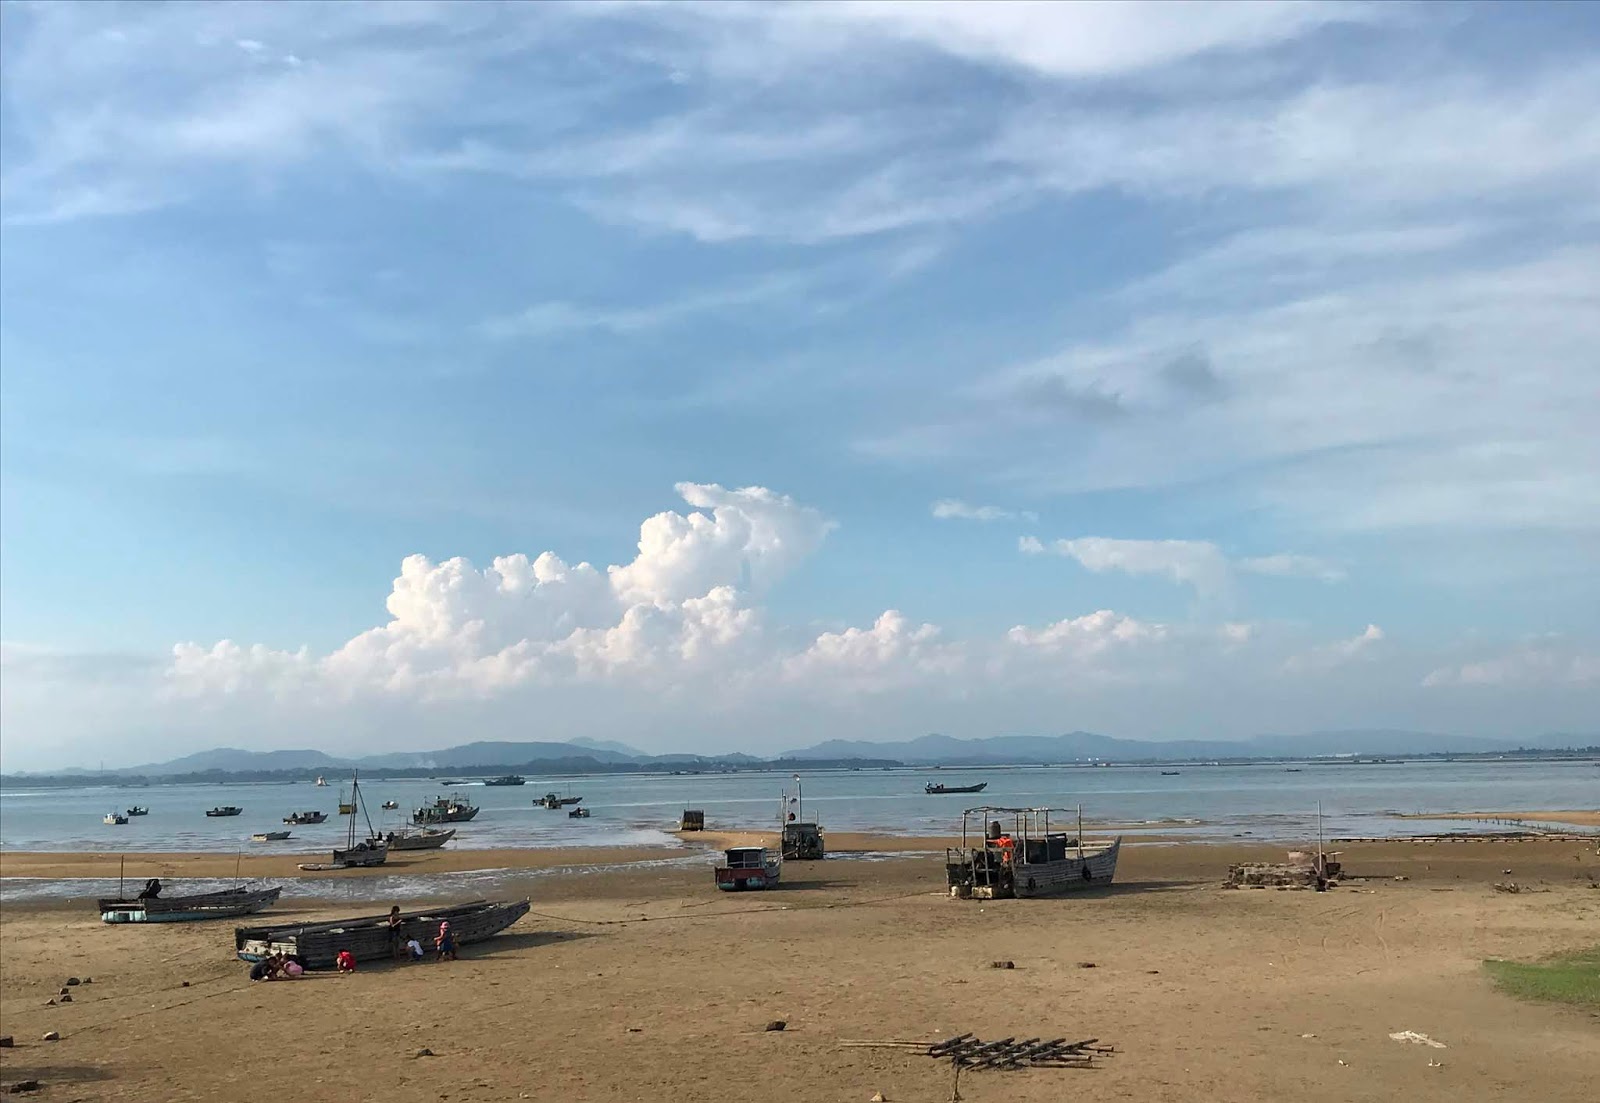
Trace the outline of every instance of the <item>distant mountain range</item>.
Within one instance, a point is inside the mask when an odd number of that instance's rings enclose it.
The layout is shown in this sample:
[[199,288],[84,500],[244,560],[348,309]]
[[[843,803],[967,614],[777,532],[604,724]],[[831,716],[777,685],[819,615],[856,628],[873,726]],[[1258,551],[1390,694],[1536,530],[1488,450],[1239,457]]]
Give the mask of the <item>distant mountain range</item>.
[[1565,749],[1600,744],[1600,735],[1551,734],[1534,738],[1491,739],[1399,730],[1349,730],[1287,735],[1266,734],[1243,740],[1192,740],[1154,741],[1123,739],[1082,731],[1053,736],[1003,736],[966,740],[935,734],[901,742],[880,742],[833,740],[783,755],[790,759],[892,758],[908,764],[1055,763],[1092,760],[1123,761],[1305,757],[1352,755],[1482,754],[1520,749]]
[[1318,731],[1300,735],[1260,735],[1249,739],[1153,741],[1123,739],[1082,731],[1050,736],[1002,736],[966,740],[935,734],[898,742],[833,740],[766,759],[740,753],[712,756],[688,754],[650,755],[621,743],[579,739],[561,742],[475,742],[434,751],[398,752],[344,759],[311,749],[258,751],[222,747],[160,763],[101,771],[70,768],[47,775],[61,778],[99,776],[166,778],[224,774],[261,776],[314,773],[338,774],[346,771],[475,774],[523,770],[532,773],[570,773],[664,769],[727,769],[806,764],[907,765],[953,765],[1204,760],[1355,755],[1487,754],[1521,749],[1560,750],[1600,745],[1600,734],[1553,734],[1532,738],[1489,739],[1397,730]]

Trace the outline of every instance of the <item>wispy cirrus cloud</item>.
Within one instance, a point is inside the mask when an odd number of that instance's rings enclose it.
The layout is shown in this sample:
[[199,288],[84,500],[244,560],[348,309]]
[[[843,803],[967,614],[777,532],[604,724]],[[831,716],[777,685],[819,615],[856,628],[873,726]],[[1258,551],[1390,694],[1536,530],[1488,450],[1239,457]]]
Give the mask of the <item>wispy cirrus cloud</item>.
[[934,502],[931,507],[931,514],[934,518],[944,520],[958,519],[982,522],[1017,521],[1036,523],[1039,518],[1037,512],[1025,510],[1014,510],[992,505],[974,505],[958,499],[944,498]]
[[1231,559],[1215,543],[1208,541],[1169,539],[1158,540],[1122,539],[1091,536],[1045,542],[1031,535],[1019,539],[1019,550],[1030,555],[1052,554],[1072,559],[1096,574],[1107,571],[1163,577],[1174,583],[1191,586],[1202,596],[1216,596],[1228,589],[1234,570],[1286,578],[1308,578],[1330,583],[1345,579],[1345,571],[1334,563],[1315,557],[1287,553]]

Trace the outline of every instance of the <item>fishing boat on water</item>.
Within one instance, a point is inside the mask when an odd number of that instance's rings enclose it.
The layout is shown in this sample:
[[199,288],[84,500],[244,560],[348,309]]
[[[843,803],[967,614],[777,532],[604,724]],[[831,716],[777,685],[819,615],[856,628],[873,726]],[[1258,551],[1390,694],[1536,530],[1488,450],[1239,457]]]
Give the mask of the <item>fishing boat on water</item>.
[[324,823],[329,818],[327,813],[313,810],[295,812],[283,818],[282,822],[287,825],[295,826],[300,825],[312,825]]
[[347,839],[345,848],[333,848],[331,863],[301,863],[300,869],[311,871],[337,870],[378,866],[386,861],[388,854],[388,846],[385,840],[374,830],[360,790],[358,777],[353,773],[351,796],[367,826],[366,838],[357,838],[357,817],[352,813],[347,829]]
[[781,874],[781,858],[770,854],[765,847],[738,847],[725,850],[723,861],[715,867],[714,874],[716,884],[719,889],[726,891],[760,890],[778,886]]
[[590,818],[590,809],[579,806],[571,808],[568,813],[569,818]]
[[928,783],[925,787],[925,793],[929,795],[964,794],[978,793],[984,791],[987,786],[987,782],[977,783],[977,784],[962,786],[950,786],[940,783]]
[[103,818],[103,822],[107,825],[126,825],[129,821],[129,816],[113,811],[106,814]]
[[[953,897],[986,899],[1048,896],[1112,883],[1122,839],[1090,840],[1083,838],[1081,809],[1077,809],[1077,833],[1051,830],[1051,813],[1070,818],[1074,809],[980,807],[963,811],[961,847],[947,849],[946,866],[948,887]],[[973,817],[986,826],[981,837],[969,843],[969,821]],[[1009,830],[990,816],[1009,818],[1013,823]]]
[[505,775],[494,778],[485,779],[484,784],[487,786],[520,786],[526,784],[526,778],[520,775]]
[[392,799],[384,801],[380,806],[384,810],[397,810],[399,806],[398,802]]
[[459,946],[486,940],[516,923],[531,908],[529,899],[514,901],[480,901],[402,914],[399,932],[392,936],[387,914],[292,926],[235,928],[236,952],[239,959],[255,962],[279,952],[300,959],[308,970],[333,969],[338,952],[347,950],[359,961],[388,959],[392,953],[391,937],[430,943],[442,922],[447,922]]
[[252,841],[259,842],[274,842],[287,840],[291,838],[292,834],[290,831],[268,831],[251,834]]
[[328,784],[325,777],[319,775],[315,781],[315,786],[320,787],[327,787]]
[[204,812],[207,817],[229,817],[241,815],[243,810],[240,806],[218,806]]
[[126,815],[130,817],[144,816],[149,814],[148,807],[134,805],[126,810]]
[[471,821],[481,810],[462,797],[456,796],[447,798],[442,796],[436,798],[432,804],[419,807],[412,813],[412,823],[419,825],[432,825]]
[[442,847],[456,836],[456,829],[439,830],[427,828],[420,831],[389,832],[384,839],[391,851],[405,851],[435,849]]
[[114,898],[97,900],[97,908],[104,923],[182,922],[236,917],[255,913],[269,907],[278,900],[282,890],[276,886],[254,889],[239,887],[217,892],[165,897],[160,896],[162,888],[160,879],[150,879],[137,897],[132,899]]
[[552,791],[534,801],[537,806],[552,810],[578,804],[583,798],[579,796],[563,796]]

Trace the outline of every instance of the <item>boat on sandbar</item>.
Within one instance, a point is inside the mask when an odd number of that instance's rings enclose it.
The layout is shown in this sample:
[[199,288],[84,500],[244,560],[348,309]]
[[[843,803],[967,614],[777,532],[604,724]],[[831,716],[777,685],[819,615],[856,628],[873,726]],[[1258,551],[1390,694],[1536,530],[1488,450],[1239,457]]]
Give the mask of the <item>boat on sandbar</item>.
[[[1080,889],[1104,886],[1112,882],[1122,839],[1088,840],[1083,837],[1081,809],[1077,810],[1078,833],[1051,831],[1051,812],[1072,815],[1071,809],[979,807],[962,812],[962,846],[946,850],[947,883],[952,897],[985,899],[1050,896]],[[969,844],[969,818],[974,816],[987,825],[981,838]],[[1014,826],[1008,831],[999,819],[991,816],[1010,817]]]
[[461,796],[446,797],[440,796],[431,804],[416,808],[412,815],[412,823],[419,825],[431,825],[471,821],[481,810]]
[[131,899],[114,898],[97,900],[97,908],[104,923],[145,923],[197,921],[221,918],[232,918],[259,912],[277,902],[282,890],[277,886],[255,889],[239,887],[218,892],[167,897],[160,897],[161,886],[158,879],[151,879],[138,897]]
[[254,962],[278,953],[300,959],[308,970],[333,969],[338,952],[348,950],[358,961],[390,959],[394,938],[428,943],[434,938],[441,923],[448,922],[458,946],[483,941],[513,925],[529,911],[531,901],[480,901],[402,914],[398,932],[392,932],[387,914],[292,926],[235,928],[236,954],[242,960]]
[[714,872],[715,881],[718,888],[725,891],[760,890],[774,887],[779,883],[781,872],[781,858],[770,855],[766,848],[757,846],[732,848],[725,851],[723,861],[716,866]]
[[436,849],[442,847],[456,836],[456,828],[451,828],[446,830],[425,829],[418,831],[389,832],[384,839],[390,851],[403,851]]

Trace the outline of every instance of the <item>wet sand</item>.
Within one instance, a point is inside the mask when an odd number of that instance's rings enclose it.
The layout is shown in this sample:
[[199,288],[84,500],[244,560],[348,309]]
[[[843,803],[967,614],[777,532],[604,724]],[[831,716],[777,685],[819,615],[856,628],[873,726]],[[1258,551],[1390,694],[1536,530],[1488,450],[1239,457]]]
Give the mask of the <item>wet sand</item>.
[[[1600,1019],[1572,1009],[1516,1002],[1492,989],[1480,966],[1485,957],[1531,958],[1595,943],[1600,924],[1600,857],[1588,843],[1531,840],[1439,843],[1386,842],[1339,847],[1352,881],[1330,893],[1220,888],[1229,862],[1282,859],[1282,846],[1128,845],[1113,888],[1055,900],[981,902],[950,900],[936,856],[789,863],[775,892],[718,894],[705,868],[629,864],[611,851],[564,852],[523,868],[596,867],[509,884],[507,894],[531,892],[535,914],[453,963],[395,967],[368,961],[356,975],[251,985],[232,953],[231,923],[106,927],[80,905],[8,905],[0,917],[0,1013],[18,1048],[0,1051],[0,1080],[41,1079],[40,1100],[222,1100],[259,1103],[305,1098],[376,1098],[402,1103],[520,1100],[869,1100],[944,1102],[952,1096],[949,1066],[910,1052],[840,1047],[846,1039],[932,1038],[972,1031],[984,1037],[1096,1037],[1119,1048],[1097,1071],[966,1072],[959,1087],[967,1103],[1042,1103],[1084,1095],[1123,1101],[1588,1100],[1600,1062]],[[94,977],[66,1006],[44,1007],[67,975]],[[1445,1041],[1443,1051],[1389,1040],[1404,1029]],[[268,914],[332,917],[328,907],[295,905]],[[1502,894],[1491,886],[1507,879],[1544,891]],[[472,862],[471,852],[444,853],[431,861]],[[513,852],[488,852],[498,869]]]
[[1427,813],[1405,814],[1398,818],[1426,820],[1463,820],[1502,824],[1509,823],[1545,823],[1593,827],[1600,827],[1600,810],[1569,810],[1565,811],[1518,811]]

